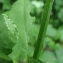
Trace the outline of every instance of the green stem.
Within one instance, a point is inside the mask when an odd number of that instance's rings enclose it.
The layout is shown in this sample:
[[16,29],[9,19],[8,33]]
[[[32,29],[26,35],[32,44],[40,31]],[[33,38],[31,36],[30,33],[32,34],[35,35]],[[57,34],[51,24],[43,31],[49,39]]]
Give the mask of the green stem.
[[34,53],[33,57],[34,59],[38,59],[42,48],[43,51],[43,47],[44,39],[45,35],[48,23],[49,23],[50,15],[53,3],[53,0],[46,0],[46,1],[43,13],[41,17],[41,24],[39,32],[37,41]]

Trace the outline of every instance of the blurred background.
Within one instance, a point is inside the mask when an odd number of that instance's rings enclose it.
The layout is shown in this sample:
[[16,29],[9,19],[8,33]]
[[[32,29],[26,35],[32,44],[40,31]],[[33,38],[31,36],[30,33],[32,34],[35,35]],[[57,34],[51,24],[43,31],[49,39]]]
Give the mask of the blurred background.
[[[52,10],[49,24],[47,28],[46,35],[44,42],[44,50],[48,50],[53,52],[55,55],[54,51],[56,51],[56,50],[59,52],[57,54],[60,54],[58,56],[62,58],[63,58],[63,47],[62,49],[63,43],[63,0],[55,0],[53,6]],[[34,36],[32,38],[31,36],[30,42],[30,44],[29,42],[30,46],[34,46],[35,44],[36,38],[38,31],[39,26],[41,22],[40,21],[41,15],[43,11],[45,2],[45,0],[30,0],[31,4],[32,4],[32,8],[30,14],[32,17],[35,16],[35,24],[37,27],[38,28],[32,27],[33,28],[32,32]],[[0,0],[0,14],[4,13],[9,11],[14,3],[15,2],[18,0]],[[0,59],[0,63],[4,63],[2,59]],[[60,59],[60,63],[63,63],[63,59]],[[5,63],[10,63],[12,62],[8,62],[8,61]],[[56,49],[61,48],[59,50]],[[47,53],[49,53],[48,51]]]

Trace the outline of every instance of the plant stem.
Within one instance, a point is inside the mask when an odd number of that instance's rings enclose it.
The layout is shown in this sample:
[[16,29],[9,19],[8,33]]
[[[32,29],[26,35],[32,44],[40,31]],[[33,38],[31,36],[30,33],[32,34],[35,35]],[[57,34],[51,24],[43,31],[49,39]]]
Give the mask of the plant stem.
[[41,24],[39,32],[37,41],[34,53],[33,57],[34,59],[38,59],[42,48],[43,51],[43,47],[44,39],[45,35],[48,23],[49,23],[50,15],[53,3],[53,0],[46,0],[46,1],[43,13],[40,20],[41,20]]

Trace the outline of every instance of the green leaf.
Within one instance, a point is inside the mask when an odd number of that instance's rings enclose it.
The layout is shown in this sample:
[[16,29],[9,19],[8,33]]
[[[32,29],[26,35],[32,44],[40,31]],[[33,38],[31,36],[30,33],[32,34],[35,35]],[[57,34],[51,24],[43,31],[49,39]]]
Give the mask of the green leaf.
[[0,58],[0,63],[12,63],[12,61],[10,61]]
[[28,48],[29,54],[28,52],[30,58],[31,56],[32,58],[34,51],[34,47],[30,46],[28,46]]
[[13,46],[13,50],[12,53],[8,56],[10,56],[12,60],[17,61],[21,59],[23,58],[21,57],[26,58],[27,57],[28,43],[28,35],[27,37],[28,32],[27,32],[30,27],[32,24],[32,20],[33,20],[29,14],[30,10],[30,7],[29,0],[19,0],[15,2],[12,7],[11,11],[9,13],[9,18],[14,21],[17,26],[18,30],[18,34],[19,32],[18,37],[18,41],[14,47]]
[[58,31],[59,37],[59,39],[62,43],[63,41],[63,26],[62,26],[60,27],[59,27]]
[[63,46],[61,47],[55,51],[58,63],[63,63]]
[[41,54],[39,58],[40,60],[46,63],[56,63],[56,58],[54,54],[50,51],[45,51],[42,53]]
[[29,63],[44,63],[42,61],[35,59],[31,58],[29,61]]
[[18,34],[17,29],[15,26],[17,26],[13,23],[14,22],[10,20],[7,15],[4,14],[3,17],[1,14],[0,19],[1,17],[0,22],[0,47],[3,48],[1,47],[8,48],[12,48],[16,42],[17,40],[17,32]]
[[57,32],[55,28],[53,28],[51,24],[49,24],[47,30],[46,35],[51,37],[55,37],[55,36]]
[[61,21],[63,24],[63,8],[61,8],[58,14],[58,17]]
[[30,44],[30,45],[34,45],[36,42],[38,35],[39,29],[39,25],[33,24],[32,23],[32,27],[31,25],[28,31],[29,38]]
[[63,0],[55,0],[56,5],[60,6],[63,5]]
[[11,4],[10,0],[4,0],[3,5],[3,10],[9,10],[11,8]]
[[9,55],[6,55],[0,48],[0,58],[7,60],[12,60],[7,56]]
[[5,2],[3,1],[5,0],[0,0],[1,3]]
[[46,35],[51,37],[55,37],[55,36],[57,32],[58,31],[54,28],[53,27],[51,24],[49,24],[47,30]]
[[50,23],[47,28],[47,30],[46,35],[54,39],[54,40],[58,40],[60,35],[59,34],[58,30],[55,28],[53,28],[53,27]]

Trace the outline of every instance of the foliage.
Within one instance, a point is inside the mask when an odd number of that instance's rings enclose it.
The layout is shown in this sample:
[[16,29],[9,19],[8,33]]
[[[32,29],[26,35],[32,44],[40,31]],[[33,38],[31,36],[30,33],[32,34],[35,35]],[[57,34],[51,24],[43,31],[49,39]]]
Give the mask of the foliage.
[[41,16],[42,12],[43,13],[45,2],[45,0],[29,0],[31,1],[27,0],[0,0],[0,63],[24,63],[22,62],[26,63],[29,59],[30,61],[30,63],[36,62],[37,63],[63,63],[63,56],[62,58],[63,54],[63,0],[55,0],[53,6],[52,10],[51,15],[50,21],[48,26],[47,29],[46,35],[43,46],[44,47],[44,51],[42,51],[40,52],[40,56],[38,60],[32,58],[33,54],[34,54],[34,50],[36,43],[38,35],[41,22],[40,20]]

